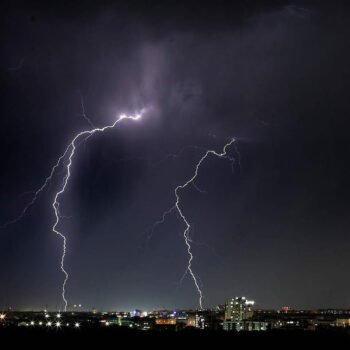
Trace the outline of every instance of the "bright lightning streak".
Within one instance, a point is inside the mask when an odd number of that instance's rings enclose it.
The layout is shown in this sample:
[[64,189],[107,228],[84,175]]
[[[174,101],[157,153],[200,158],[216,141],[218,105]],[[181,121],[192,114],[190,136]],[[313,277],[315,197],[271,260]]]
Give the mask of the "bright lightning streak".
[[[57,168],[62,164],[66,170],[66,173],[63,179],[62,185],[56,193],[52,205],[55,217],[55,221],[52,227],[52,231],[62,238],[63,242],[63,249],[60,261],[60,268],[65,277],[62,286],[62,298],[64,302],[64,311],[66,311],[68,303],[65,294],[66,290],[65,289],[69,276],[64,266],[65,257],[67,252],[67,240],[65,235],[57,229],[61,217],[59,210],[59,197],[64,193],[71,175],[71,168],[77,145],[77,141],[82,138],[85,140],[96,133],[105,131],[113,128],[124,119],[128,119],[137,120],[141,118],[145,111],[144,109],[132,116],[123,114],[112,124],[101,128],[97,128],[93,127],[93,129],[79,132],[68,145],[63,153],[51,169],[49,176],[45,180],[41,187],[35,191],[32,199],[24,208],[18,217],[4,224],[3,227],[4,228],[21,220],[26,214],[28,210],[36,201],[41,192],[45,189],[53,177]],[[83,102],[82,100],[83,115],[90,123],[92,125],[91,121],[86,117]]]
[[175,204],[169,210],[164,212],[161,219],[154,223],[152,227],[152,233],[156,225],[163,224],[167,216],[175,209],[186,226],[183,235],[189,258],[187,267],[184,274],[181,279],[182,282],[187,273],[189,273],[194,283],[196,289],[199,295],[199,304],[201,309],[203,308],[202,301],[203,297],[203,293],[198,282],[199,277],[195,275],[192,268],[192,264],[194,257],[192,251],[192,242],[189,236],[189,232],[191,228],[191,226],[183,211],[180,206],[180,196],[179,191],[184,190],[188,186],[193,184],[198,175],[199,169],[203,162],[209,155],[213,155],[220,158],[225,158],[234,161],[234,159],[227,154],[227,149],[236,141],[233,137],[223,148],[221,153],[219,153],[214,150],[207,150],[203,156],[200,159],[196,165],[194,175],[182,185],[178,185],[175,189],[174,192],[176,200]]
[[234,143],[235,139],[231,139],[231,141],[224,146],[222,153],[218,153],[213,150],[208,150],[204,155],[199,161],[196,166],[194,175],[186,182],[182,185],[177,186],[174,192],[176,197],[176,201],[175,206],[179,214],[186,226],[185,230],[183,234],[189,257],[188,264],[186,271],[188,271],[193,279],[194,283],[199,295],[199,305],[202,310],[202,302],[203,294],[198,282],[197,278],[194,273],[192,269],[193,254],[191,247],[191,242],[188,235],[190,230],[191,226],[180,207],[180,198],[179,191],[184,189],[195,180],[198,175],[199,168],[203,162],[208,156],[208,155],[212,154],[218,157],[223,158],[223,157],[228,158],[227,153],[227,149],[230,145]]
[[[89,137],[96,133],[100,132],[104,132],[105,130],[114,128],[118,123],[125,119],[139,120],[142,116],[143,112],[142,110],[141,112],[133,116],[121,115],[112,125],[108,125],[104,127],[100,128],[96,128],[78,133],[67,147],[63,155],[61,156],[56,164],[58,166],[60,160],[68,155],[68,161],[65,165],[66,169],[66,174],[64,177],[62,185],[58,192],[56,192],[52,206],[54,210],[55,217],[55,221],[52,227],[52,231],[62,238],[63,242],[63,249],[60,262],[60,268],[64,275],[64,280],[62,286],[62,298],[64,302],[64,311],[66,311],[68,303],[65,295],[66,291],[65,287],[69,277],[69,275],[65,268],[64,264],[67,251],[67,239],[65,235],[57,229],[60,220],[59,207],[59,198],[64,192],[66,188],[71,175],[71,168],[76,149],[76,142],[84,136]],[[51,172],[51,176],[53,175],[54,169]]]
[[[33,195],[32,199],[26,204],[19,216],[10,221],[7,222],[2,225],[3,230],[4,229],[11,225],[16,223],[23,219],[27,212],[30,207],[33,206],[37,199],[41,193],[47,186],[52,179],[56,169],[58,168],[61,162],[66,156],[68,152],[69,147],[68,147],[62,156],[58,159],[56,163],[51,169],[51,171],[49,175],[45,180],[43,184],[35,191],[30,192],[34,194]],[[90,119],[86,116],[83,98],[81,94],[82,115],[88,122],[93,128],[95,128]],[[89,134],[85,139],[86,142],[86,139],[92,135],[93,134]]]
[[[156,166],[164,162],[168,159],[170,158],[175,159],[177,158],[188,149],[201,150],[207,151],[206,150],[206,149],[202,147],[192,145],[188,145],[182,148],[181,148],[179,152],[175,153],[167,154],[160,160],[154,163],[153,162],[153,166]],[[163,213],[161,219],[160,219],[156,221],[149,227],[148,228],[145,233],[147,236],[148,241],[153,235],[155,228],[159,225],[164,223],[166,219],[167,216],[172,213],[175,209],[175,205]],[[202,190],[193,182],[192,184],[195,189],[199,192],[202,193],[206,193],[206,192]]]

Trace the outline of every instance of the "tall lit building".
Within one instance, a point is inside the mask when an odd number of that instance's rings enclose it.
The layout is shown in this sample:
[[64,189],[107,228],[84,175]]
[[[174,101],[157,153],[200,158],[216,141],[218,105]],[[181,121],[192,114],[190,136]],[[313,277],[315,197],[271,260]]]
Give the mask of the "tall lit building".
[[229,331],[263,331],[267,330],[268,326],[268,322],[263,322],[253,319],[253,312],[252,308],[254,304],[254,301],[250,301],[243,297],[237,297],[226,302],[225,307],[225,319],[223,323],[223,329]]
[[251,318],[253,314],[252,307],[254,305],[254,301],[250,301],[248,300],[244,297],[237,297],[235,298],[230,300],[226,302],[225,307],[225,320],[239,322]]

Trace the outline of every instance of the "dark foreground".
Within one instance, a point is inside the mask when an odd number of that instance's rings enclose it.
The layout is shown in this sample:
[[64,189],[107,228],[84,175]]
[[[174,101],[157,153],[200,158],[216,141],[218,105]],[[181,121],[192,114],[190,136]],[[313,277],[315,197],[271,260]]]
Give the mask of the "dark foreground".
[[195,343],[198,345],[221,344],[230,344],[234,347],[240,345],[252,347],[266,345],[270,347],[283,348],[287,346],[292,346],[298,348],[302,346],[312,346],[327,345],[332,347],[342,345],[350,346],[350,329],[337,329],[312,331],[290,330],[277,330],[262,332],[235,332],[213,331],[186,330],[178,332],[166,331],[143,331],[131,330],[119,327],[115,327],[105,328],[97,327],[74,329],[55,329],[23,327],[0,327],[0,338],[2,342],[9,341],[13,345],[23,344],[25,346],[35,345],[36,346],[52,344],[59,345],[67,344],[68,340],[70,345],[85,346],[98,345],[99,347],[104,344],[113,344],[117,345],[126,342],[130,345],[135,344],[151,344],[155,347],[168,347],[168,345],[176,345],[184,346]]

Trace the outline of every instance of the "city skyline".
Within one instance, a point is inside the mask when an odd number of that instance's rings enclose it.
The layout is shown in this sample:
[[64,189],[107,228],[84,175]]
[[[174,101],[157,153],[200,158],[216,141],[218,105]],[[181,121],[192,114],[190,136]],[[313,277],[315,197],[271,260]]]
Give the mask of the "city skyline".
[[285,306],[277,310],[255,308],[255,302],[242,296],[226,300],[224,304],[211,309],[170,310],[162,309],[155,310],[111,311],[107,312],[95,309],[84,311],[80,310],[81,305],[76,305],[76,309],[62,312],[45,310],[35,311],[21,311],[9,310],[0,312],[0,322],[1,330],[16,329],[23,332],[27,331],[44,332],[59,331],[65,334],[82,330],[91,331],[95,333],[111,328],[116,332],[133,332],[136,336],[138,331],[161,331],[167,334],[171,332],[188,332],[199,331],[220,334],[227,332],[234,334],[239,332],[255,334],[267,331],[271,336],[277,332],[293,331],[294,336],[298,335],[300,331],[308,333],[318,331],[318,334],[327,331],[328,336],[335,334],[346,336],[347,329],[350,325],[350,309],[328,309],[300,310]]
[[[144,312],[167,311],[200,311],[215,310],[226,307],[226,304],[237,299],[249,299],[244,296],[239,297],[235,296],[221,301],[220,303],[202,308],[194,307],[183,308],[174,306],[168,308],[159,306],[159,307],[142,308],[138,306],[131,307],[130,309],[116,309],[118,308],[105,309],[96,307],[95,304],[87,305],[78,304],[70,305],[68,304],[66,312],[59,307],[47,304],[43,304],[42,307],[37,308],[29,307],[21,309],[17,309],[9,305],[2,307],[0,311],[4,313],[9,312],[33,312],[62,313],[60,314],[69,313],[105,313],[132,313],[136,311]],[[303,311],[307,312],[319,310],[330,311],[346,311],[350,312],[350,308],[346,307],[333,307],[325,305],[319,307],[309,308],[305,308],[295,305],[283,304],[276,308],[265,307],[263,303],[252,300],[252,310],[259,311],[274,311],[278,312]]]
[[147,308],[142,308],[136,305],[135,305],[129,309],[116,309],[118,308],[105,309],[96,307],[96,304],[92,303],[88,305],[78,304],[67,304],[67,310],[65,311],[60,307],[43,303],[42,306],[36,309],[32,307],[28,307],[24,309],[17,309],[10,305],[3,306],[0,311],[5,312],[7,310],[11,312],[41,312],[43,311],[53,313],[58,312],[62,313],[81,312],[108,312],[106,313],[115,312],[126,312],[131,313],[136,310],[148,312],[150,311],[171,310],[175,311],[180,310],[213,310],[227,307],[227,304],[236,300],[244,300],[255,310],[264,310],[287,311],[296,310],[300,311],[305,310],[346,310],[350,308],[342,307],[333,307],[325,305],[313,308],[303,308],[297,305],[293,305],[286,303],[275,308],[268,308],[262,301],[252,300],[248,300],[252,298],[241,295],[242,296],[231,296],[214,305],[208,305],[202,308],[193,306],[185,308],[177,307],[174,304],[172,307],[154,306]]

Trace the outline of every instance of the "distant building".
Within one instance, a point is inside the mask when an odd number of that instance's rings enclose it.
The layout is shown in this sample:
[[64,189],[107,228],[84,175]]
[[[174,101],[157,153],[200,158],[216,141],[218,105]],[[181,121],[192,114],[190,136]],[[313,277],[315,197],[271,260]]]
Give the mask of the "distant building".
[[200,313],[193,314],[187,317],[186,323],[186,327],[193,327],[201,329],[203,329],[207,328],[208,325],[206,321],[206,316],[202,313],[198,312]]
[[142,310],[135,309],[135,310],[131,312],[131,317],[140,317],[142,314],[143,313]]
[[237,297],[235,298],[230,300],[226,302],[225,307],[225,321],[234,321],[238,322],[249,319],[253,316],[252,306],[254,305],[254,301],[250,301],[248,300],[244,297]]
[[338,327],[350,327],[350,318],[341,318],[336,319],[335,325]]
[[252,319],[253,315],[253,309],[254,301],[247,300],[245,297],[237,297],[226,302],[225,307],[225,319],[223,323],[223,329],[229,331],[264,331],[268,329],[268,323],[263,321],[255,320]]
[[292,308],[288,306],[282,306],[280,312],[289,313],[287,312],[292,312]]
[[172,318],[157,318],[155,321],[156,324],[159,325],[175,325],[176,323],[176,319]]
[[188,327],[196,327],[196,316],[191,316],[187,318],[186,325]]
[[227,331],[233,331],[231,330],[238,331],[266,331],[270,325],[266,322],[249,320],[244,320],[246,321],[239,321],[241,322],[233,321],[224,321],[223,325],[223,329]]

